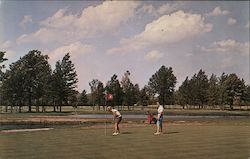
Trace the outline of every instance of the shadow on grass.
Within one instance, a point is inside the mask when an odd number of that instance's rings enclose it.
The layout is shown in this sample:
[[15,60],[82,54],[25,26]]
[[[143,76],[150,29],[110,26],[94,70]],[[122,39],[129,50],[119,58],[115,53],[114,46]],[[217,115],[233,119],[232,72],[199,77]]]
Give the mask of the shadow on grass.
[[172,132],[165,132],[162,134],[176,134],[181,132],[174,131]]
[[134,134],[131,132],[123,132],[120,134]]

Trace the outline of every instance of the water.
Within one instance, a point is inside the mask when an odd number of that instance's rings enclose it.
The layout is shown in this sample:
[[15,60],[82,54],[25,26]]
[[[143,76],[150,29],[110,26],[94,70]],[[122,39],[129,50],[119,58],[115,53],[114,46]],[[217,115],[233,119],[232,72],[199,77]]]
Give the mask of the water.
[[[224,116],[206,115],[164,115],[164,118],[173,119],[211,119],[232,118],[249,118],[249,116]],[[109,115],[101,114],[84,114],[82,115],[72,115],[72,117],[80,118],[93,119],[91,118],[97,119],[101,119],[106,118],[110,119],[113,118],[113,115],[107,114]],[[147,119],[147,115],[138,114],[136,115],[125,115],[127,114],[121,116],[125,119]]]
[[[0,125],[0,130],[4,130],[23,129],[27,129],[46,128],[59,128],[72,127],[72,125],[70,124],[49,125],[43,124],[8,124],[6,125]],[[249,116],[221,116],[201,115],[195,116],[197,115],[164,115],[164,118],[167,119],[191,119],[243,119],[250,118]],[[82,115],[71,115],[68,117],[74,117],[80,119],[112,119],[113,117],[113,115],[109,114],[84,114]],[[123,119],[145,120],[147,119],[147,115],[140,114],[134,115],[123,114]],[[81,123],[81,125],[91,125],[95,124],[90,122],[88,123]]]
[[23,124],[10,124],[6,125],[0,125],[0,130],[6,130],[21,129],[30,129],[45,128],[49,128],[48,126],[39,124],[34,124],[36,125],[32,124],[25,124],[27,125]]

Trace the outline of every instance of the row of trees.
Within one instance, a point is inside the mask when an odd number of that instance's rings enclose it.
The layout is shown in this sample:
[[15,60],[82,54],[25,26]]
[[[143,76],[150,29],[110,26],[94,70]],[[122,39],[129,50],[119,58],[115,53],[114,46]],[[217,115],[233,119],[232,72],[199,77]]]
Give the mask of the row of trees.
[[[44,105],[54,105],[54,111],[64,105],[70,105],[74,106],[81,105],[96,105],[100,106],[109,105],[114,105],[119,106],[124,105],[129,107],[136,104],[145,106],[154,103],[157,98],[163,105],[176,104],[182,105],[184,107],[192,105],[201,108],[205,106],[228,105],[232,108],[233,105],[245,105],[250,104],[250,86],[245,85],[244,80],[239,78],[236,74],[228,74],[223,73],[220,77],[216,77],[213,73],[209,79],[203,70],[201,70],[191,78],[187,77],[178,90],[175,90],[176,78],[171,67],[162,66],[149,80],[148,84],[141,89],[138,84],[133,84],[130,79],[130,72],[126,70],[120,82],[118,77],[115,73],[107,83],[103,83],[97,79],[93,79],[89,84],[91,92],[88,94],[84,89],[80,94],[76,89],[78,80],[74,65],[70,59],[69,52],[60,60],[56,62],[54,71],[49,64],[47,55],[42,55],[40,51],[36,50],[32,50],[17,61],[11,64],[7,70],[3,72],[4,65],[1,64],[7,60],[4,56],[6,52],[0,52],[0,84],[1,90],[0,99],[1,105],[11,105],[19,106],[20,110],[22,106],[28,106],[31,112],[31,105],[36,105],[38,112],[41,105],[44,111]],[[106,100],[107,93],[112,95],[112,100]]]
[[[133,84],[129,77],[131,72],[127,71],[125,72],[120,82],[115,73],[107,83],[105,88],[103,87],[103,83],[97,79],[95,79],[89,83],[91,90],[91,101],[93,105],[97,104],[98,105],[104,105],[109,104],[107,105],[127,106],[129,110],[129,106],[140,105],[146,106],[150,104],[154,104],[155,100],[159,100],[163,105],[168,104],[174,104],[174,89],[176,82],[176,78],[173,73],[173,71],[171,67],[168,68],[163,65],[149,80],[148,85],[140,89],[138,84]],[[113,100],[109,101],[104,99],[107,94],[113,94]]]
[[186,105],[196,105],[202,108],[205,106],[215,106],[219,105],[222,106],[229,105],[232,110],[234,105],[250,105],[250,86],[245,85],[245,80],[241,79],[234,73],[228,75],[224,73],[219,77],[213,74],[209,78],[202,69],[198,73],[193,75],[190,80],[188,76],[179,88],[175,93],[175,99],[176,103],[182,105],[183,107]]
[[[22,57],[17,61],[11,64],[7,70],[3,73],[1,69],[1,95],[1,105],[12,105],[19,106],[21,112],[22,106],[28,105],[29,111],[30,113],[33,105],[37,106],[37,110],[39,110],[39,106],[43,105],[54,105],[54,110],[59,106],[61,111],[61,106],[64,104],[70,104],[74,102],[74,98],[76,95],[76,90],[77,76],[74,65],[70,59],[70,55],[66,54],[63,59],[56,62],[55,69],[53,72],[50,65],[48,62],[48,55],[42,55],[40,51],[36,50],[31,50],[29,53]],[[0,52],[0,57],[2,62],[8,60],[4,56],[5,52]]]

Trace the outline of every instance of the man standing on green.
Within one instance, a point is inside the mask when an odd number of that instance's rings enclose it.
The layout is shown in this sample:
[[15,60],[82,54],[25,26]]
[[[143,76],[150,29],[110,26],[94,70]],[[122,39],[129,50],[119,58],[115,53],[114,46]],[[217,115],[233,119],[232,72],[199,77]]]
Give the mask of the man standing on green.
[[163,106],[158,103],[160,102],[157,102],[158,109],[157,112],[158,110],[157,119],[157,129],[156,133],[153,134],[155,135],[160,135],[162,132],[163,116],[164,107]]

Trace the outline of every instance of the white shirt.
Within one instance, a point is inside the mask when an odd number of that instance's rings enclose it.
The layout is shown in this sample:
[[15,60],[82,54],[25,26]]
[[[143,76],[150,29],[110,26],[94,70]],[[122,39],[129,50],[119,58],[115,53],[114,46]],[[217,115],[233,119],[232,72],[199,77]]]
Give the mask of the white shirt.
[[158,114],[163,114],[164,109],[162,105],[161,104],[158,108]]
[[121,115],[119,111],[115,109],[113,109],[111,110],[114,116],[117,117],[121,117]]

